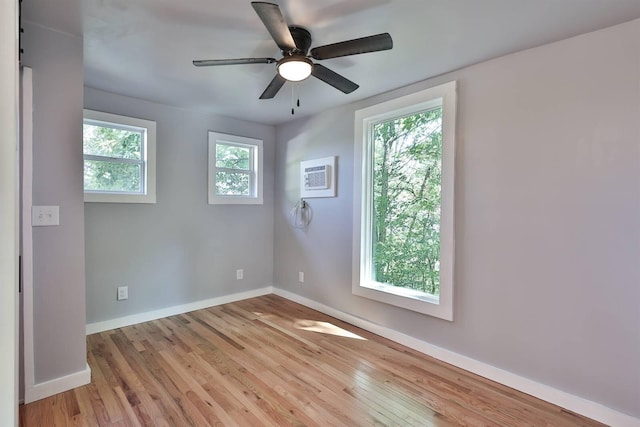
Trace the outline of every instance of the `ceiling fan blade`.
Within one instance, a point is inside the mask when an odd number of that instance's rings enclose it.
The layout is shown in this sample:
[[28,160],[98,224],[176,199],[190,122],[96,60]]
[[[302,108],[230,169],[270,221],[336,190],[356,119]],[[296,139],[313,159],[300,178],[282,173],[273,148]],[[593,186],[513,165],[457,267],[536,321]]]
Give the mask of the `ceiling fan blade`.
[[277,73],[276,75],[272,80],[259,98],[260,99],[270,99],[274,97],[278,92],[284,84],[287,81]]
[[251,4],[276,43],[281,50],[286,51],[291,51],[296,49],[296,45],[285,20],[278,5],[276,4],[265,2],[252,2]]
[[314,64],[312,71],[312,75],[328,84],[345,93],[348,94],[356,90],[360,86],[355,83],[351,81],[337,73],[322,65],[318,64]]
[[198,67],[205,66],[231,65],[244,64],[268,64],[278,62],[273,58],[240,58],[236,59],[225,59],[203,60],[194,60],[193,65]]
[[314,48],[310,51],[311,55],[314,59],[320,60],[379,51],[392,49],[393,45],[392,39],[389,33],[384,33],[322,46]]

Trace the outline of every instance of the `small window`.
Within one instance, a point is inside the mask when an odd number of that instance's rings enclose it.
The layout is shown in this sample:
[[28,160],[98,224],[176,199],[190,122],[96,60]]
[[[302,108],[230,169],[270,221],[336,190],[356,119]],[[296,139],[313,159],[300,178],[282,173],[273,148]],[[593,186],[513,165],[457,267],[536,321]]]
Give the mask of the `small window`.
[[263,204],[262,187],[262,140],[231,135],[214,132],[209,132],[209,171],[208,204]]
[[83,132],[84,182],[85,202],[148,203],[155,203],[155,123],[156,122],[84,109]]
[[453,221],[455,102],[456,89],[455,82],[446,84],[376,105],[356,112],[356,172],[354,193],[356,200],[354,212],[354,263],[353,294],[365,297],[448,320],[453,320]]

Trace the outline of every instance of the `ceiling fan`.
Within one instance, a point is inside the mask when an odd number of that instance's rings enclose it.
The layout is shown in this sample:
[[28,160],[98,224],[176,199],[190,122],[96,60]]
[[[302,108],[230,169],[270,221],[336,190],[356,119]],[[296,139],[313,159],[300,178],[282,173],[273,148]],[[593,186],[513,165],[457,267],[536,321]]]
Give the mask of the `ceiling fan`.
[[277,4],[265,2],[251,2],[253,7],[277,45],[281,49],[283,57],[279,60],[272,58],[252,58],[197,60],[192,61],[195,66],[211,66],[245,64],[266,64],[277,63],[277,73],[260,97],[260,99],[269,99],[274,97],[286,81],[296,82],[301,81],[312,75],[346,94],[351,93],[360,86],[323,65],[312,62],[310,58],[320,60],[392,49],[393,43],[391,36],[385,33],[370,36],[336,43],[313,48],[309,51],[312,41],[309,31],[304,28],[296,26],[288,26]]

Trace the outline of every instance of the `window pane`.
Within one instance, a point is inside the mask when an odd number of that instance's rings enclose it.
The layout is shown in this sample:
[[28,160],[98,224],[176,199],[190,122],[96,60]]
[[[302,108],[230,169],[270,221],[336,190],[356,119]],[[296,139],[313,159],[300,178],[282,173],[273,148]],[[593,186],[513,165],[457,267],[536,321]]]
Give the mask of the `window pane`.
[[118,129],[85,123],[83,126],[83,150],[84,154],[139,160],[142,159],[142,132]]
[[223,168],[245,170],[250,170],[250,152],[251,148],[232,145],[222,144],[218,143],[216,146],[216,167]]
[[141,186],[141,164],[136,164],[109,162],[93,160],[84,160],[84,187],[85,191],[105,191],[135,193],[143,193]]
[[249,174],[237,172],[239,173],[222,172],[218,171],[216,174],[216,181],[215,185],[216,189],[216,194],[218,195],[251,196]]
[[441,122],[442,108],[433,110],[376,124],[373,130],[374,145],[373,164],[374,189],[373,196],[373,279],[381,283],[418,290],[433,295],[439,295],[439,269],[442,133]]

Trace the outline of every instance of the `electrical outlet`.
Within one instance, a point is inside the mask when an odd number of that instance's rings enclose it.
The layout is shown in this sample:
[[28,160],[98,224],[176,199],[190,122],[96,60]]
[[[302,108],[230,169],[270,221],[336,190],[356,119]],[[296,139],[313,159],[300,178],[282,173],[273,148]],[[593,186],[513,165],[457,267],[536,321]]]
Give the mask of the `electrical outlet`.
[[242,280],[243,278],[243,269],[237,269],[236,272],[236,279],[238,280]]
[[121,286],[117,288],[117,301],[129,299],[128,298],[128,286]]
[[300,283],[304,283],[304,272],[299,272],[298,279]]

